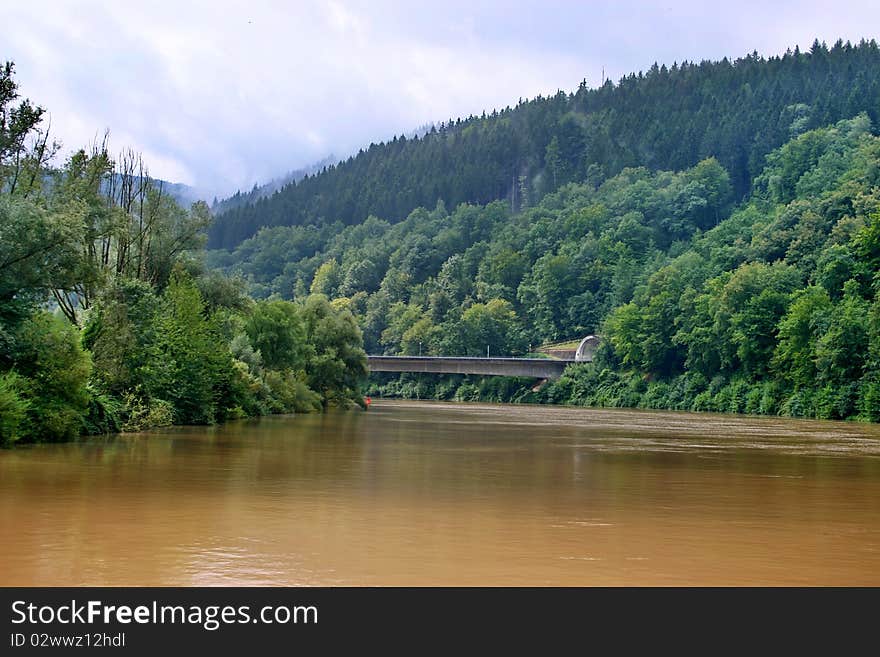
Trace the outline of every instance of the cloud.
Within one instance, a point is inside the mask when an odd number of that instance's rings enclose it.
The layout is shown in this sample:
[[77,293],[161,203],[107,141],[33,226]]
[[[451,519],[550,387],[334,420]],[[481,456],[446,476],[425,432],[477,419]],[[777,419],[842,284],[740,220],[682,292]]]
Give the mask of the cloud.
[[109,128],[115,148],[132,147],[145,153],[154,175],[226,194],[334,154],[341,155],[427,123],[515,104],[518,99],[574,89],[583,77],[598,84],[602,69],[612,78],[662,62],[739,56],[755,49],[771,55],[796,44],[807,48],[815,36],[829,41],[867,37],[864,26],[880,24],[880,10],[871,3],[738,3],[725,8],[698,2],[434,2],[346,1],[222,3],[218,1],[130,3],[93,1],[19,3],[4,9],[8,25],[0,55],[15,60],[22,92],[51,111],[54,131],[69,148],[79,147]]

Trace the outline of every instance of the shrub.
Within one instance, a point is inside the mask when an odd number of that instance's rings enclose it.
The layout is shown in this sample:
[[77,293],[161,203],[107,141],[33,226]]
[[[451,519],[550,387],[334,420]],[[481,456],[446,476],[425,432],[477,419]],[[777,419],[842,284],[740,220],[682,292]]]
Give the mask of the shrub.
[[818,419],[833,419],[836,417],[835,410],[835,392],[833,386],[827,385],[817,391],[812,397],[811,409],[809,414]]
[[875,379],[869,379],[865,378],[860,387],[858,400],[859,418],[863,420],[874,422],[880,422],[880,382]]
[[9,446],[16,442],[21,436],[21,426],[28,413],[29,403],[22,393],[23,385],[22,377],[13,372],[0,373],[0,446]]
[[149,399],[142,395],[132,392],[128,392],[123,395],[123,403],[127,417],[122,426],[122,430],[128,432],[143,431],[152,428],[168,426],[174,423],[174,408],[169,402],[158,399]]
[[775,415],[779,413],[780,403],[782,395],[780,387],[776,382],[768,381],[763,384],[761,397],[758,412],[767,415]]
[[658,409],[669,407],[669,395],[670,387],[667,383],[655,382],[648,386],[646,391],[639,401],[639,407],[643,408]]
[[85,434],[106,434],[120,432],[123,422],[124,404],[115,397],[99,391],[89,385],[90,398],[88,410],[85,420]]
[[696,395],[691,406],[691,410],[696,411],[710,411],[714,410],[713,399],[713,395],[708,389]]
[[27,378],[26,386],[21,387],[22,393],[29,403],[27,421],[23,426],[21,438],[32,442],[71,440],[79,436],[84,428],[90,397],[87,384],[92,368],[90,356],[82,347],[78,330],[64,319],[45,312],[38,312],[22,323],[17,338],[19,347],[18,366],[20,373]]
[[764,387],[761,385],[754,385],[748,388],[745,398],[745,405],[744,412],[750,414],[761,414],[761,402],[764,392]]
[[858,383],[853,382],[842,386],[837,391],[834,401],[834,408],[836,416],[841,419],[847,419],[858,415],[859,391],[860,387]]
[[729,392],[729,399],[725,408],[719,407],[719,410],[730,413],[742,413],[746,412],[747,397],[750,389],[749,383],[741,379],[733,382],[728,386]]
[[283,372],[268,370],[263,377],[270,392],[270,406],[273,412],[278,413],[303,412],[310,412],[321,409],[321,397],[309,388],[304,381],[300,379],[292,372],[288,370]]
[[789,395],[783,402],[780,409],[780,414],[789,417],[804,417],[806,413],[806,406],[804,402],[804,395],[801,390],[797,390]]

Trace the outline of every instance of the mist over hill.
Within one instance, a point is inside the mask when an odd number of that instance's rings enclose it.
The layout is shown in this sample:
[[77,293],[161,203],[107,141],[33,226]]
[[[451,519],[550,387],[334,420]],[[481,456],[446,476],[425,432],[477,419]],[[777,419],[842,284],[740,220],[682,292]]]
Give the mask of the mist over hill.
[[332,154],[314,163],[289,172],[262,184],[256,184],[249,192],[243,193],[239,190],[231,196],[220,200],[214,198],[211,208],[215,216],[234,209],[251,204],[259,200],[272,195],[282,190],[289,184],[298,182],[307,176],[316,174],[339,161]]

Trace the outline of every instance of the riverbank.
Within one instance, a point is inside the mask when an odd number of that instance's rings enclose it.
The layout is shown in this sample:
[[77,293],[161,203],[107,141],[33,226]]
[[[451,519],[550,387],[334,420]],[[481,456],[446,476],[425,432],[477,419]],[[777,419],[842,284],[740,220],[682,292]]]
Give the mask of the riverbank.
[[669,379],[653,379],[637,373],[623,372],[590,364],[570,366],[559,379],[543,382],[528,378],[417,374],[393,375],[372,375],[368,388],[370,396],[406,399],[432,399],[443,401],[546,404],[595,408],[654,409],[677,411],[728,413],[738,415],[877,422],[880,418],[880,401],[873,398],[870,387],[821,385],[814,387],[787,387],[775,381],[750,382],[740,377],[729,379],[720,376],[709,380],[702,376],[685,374]]

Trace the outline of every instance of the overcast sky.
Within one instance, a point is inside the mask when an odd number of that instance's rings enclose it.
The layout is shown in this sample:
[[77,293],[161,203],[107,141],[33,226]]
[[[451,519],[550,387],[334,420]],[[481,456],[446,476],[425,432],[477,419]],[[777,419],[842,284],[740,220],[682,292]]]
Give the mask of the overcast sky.
[[797,44],[806,49],[816,37],[831,44],[839,37],[853,41],[880,36],[880,2],[743,1],[718,4],[701,1],[680,2],[574,1],[491,2],[446,0],[428,2],[334,1],[165,2],[31,0],[3,5],[4,27],[0,28],[0,59],[13,59],[22,93],[50,110],[53,133],[69,149],[83,146],[109,128],[114,150],[131,147],[144,153],[153,175],[223,194],[246,188],[333,154],[340,156],[428,123],[516,104],[517,99],[574,89],[584,77],[592,87],[600,83],[602,68],[614,80],[631,71],[646,70],[652,63],[737,57],[757,49],[761,54],[778,54]]

